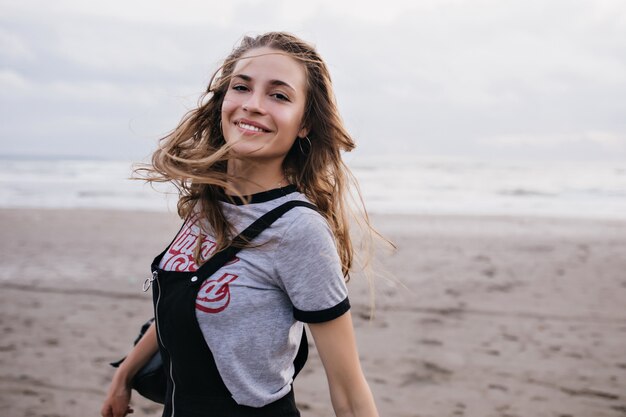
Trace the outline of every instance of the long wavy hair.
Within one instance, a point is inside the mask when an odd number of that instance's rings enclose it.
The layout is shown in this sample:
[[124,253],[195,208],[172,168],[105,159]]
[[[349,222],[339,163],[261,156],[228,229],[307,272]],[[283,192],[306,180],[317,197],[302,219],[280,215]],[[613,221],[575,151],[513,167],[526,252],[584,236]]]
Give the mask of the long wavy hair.
[[[179,190],[178,213],[182,218],[187,218],[199,205],[202,218],[206,219],[216,240],[217,250],[226,247],[234,236],[233,227],[223,213],[219,201],[228,193],[237,193],[229,187],[233,178],[227,174],[227,160],[232,157],[221,128],[221,109],[236,63],[248,52],[257,48],[268,47],[284,53],[300,62],[304,66],[306,77],[306,102],[302,125],[309,129],[308,140],[297,138],[284,159],[283,168],[286,179],[318,207],[320,213],[327,221],[334,236],[344,275],[347,280],[354,260],[354,250],[349,231],[349,185],[354,179],[341,157],[341,151],[351,151],[355,146],[354,140],[347,131],[339,114],[328,69],[314,47],[293,35],[282,32],[271,32],[254,37],[245,36],[213,75],[207,88],[198,101],[198,106],[186,114],[176,128],[160,140],[158,149],[152,155],[151,164],[136,169],[135,173],[149,182],[172,182]],[[201,259],[199,243],[194,254],[198,265],[207,260]],[[367,214],[362,210],[368,225]]]

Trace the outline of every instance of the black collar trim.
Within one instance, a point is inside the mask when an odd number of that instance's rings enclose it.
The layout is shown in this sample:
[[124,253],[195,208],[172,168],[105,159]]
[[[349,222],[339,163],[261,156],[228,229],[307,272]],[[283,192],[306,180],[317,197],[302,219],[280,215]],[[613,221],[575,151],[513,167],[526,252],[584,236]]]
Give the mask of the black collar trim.
[[219,197],[219,200],[230,204],[239,205],[262,203],[276,199],[287,195],[297,191],[297,185],[291,184],[284,187],[269,190],[253,194],[246,197],[250,199],[246,204],[245,200],[237,196],[228,196],[224,194]]

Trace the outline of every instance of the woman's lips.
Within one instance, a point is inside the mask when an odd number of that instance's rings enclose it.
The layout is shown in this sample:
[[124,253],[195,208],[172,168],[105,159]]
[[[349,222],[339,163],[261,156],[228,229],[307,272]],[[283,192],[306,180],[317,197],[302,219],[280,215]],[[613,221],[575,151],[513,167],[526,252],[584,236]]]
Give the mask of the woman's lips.
[[235,125],[240,129],[247,133],[267,133],[272,131],[265,126],[259,123],[246,120],[240,120],[235,122]]

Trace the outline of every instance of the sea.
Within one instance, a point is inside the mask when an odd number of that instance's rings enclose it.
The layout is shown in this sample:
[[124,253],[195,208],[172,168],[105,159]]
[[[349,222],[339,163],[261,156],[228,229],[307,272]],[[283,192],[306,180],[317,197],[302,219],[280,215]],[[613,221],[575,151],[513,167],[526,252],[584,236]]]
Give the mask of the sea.
[[[381,214],[508,215],[612,219],[626,219],[626,163],[570,161],[551,162],[487,160],[429,156],[386,156],[362,156],[349,159],[348,163],[359,184],[363,199],[369,212]],[[141,181],[131,179],[133,163],[129,161],[49,158],[0,157],[0,208],[90,208],[124,210],[175,211],[177,196],[172,186],[160,185],[154,187]]]

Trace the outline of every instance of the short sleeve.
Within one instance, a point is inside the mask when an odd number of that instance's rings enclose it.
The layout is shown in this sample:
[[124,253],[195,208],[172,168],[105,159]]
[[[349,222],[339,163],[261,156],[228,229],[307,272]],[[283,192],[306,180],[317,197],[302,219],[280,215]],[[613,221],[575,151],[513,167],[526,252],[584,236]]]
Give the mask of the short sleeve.
[[300,321],[308,323],[318,323],[332,320],[342,315],[350,309],[350,304],[339,258],[333,236],[325,219],[317,213],[298,209],[297,217],[286,230],[279,244],[274,262],[276,271],[282,287],[286,292],[292,303],[294,318]]

